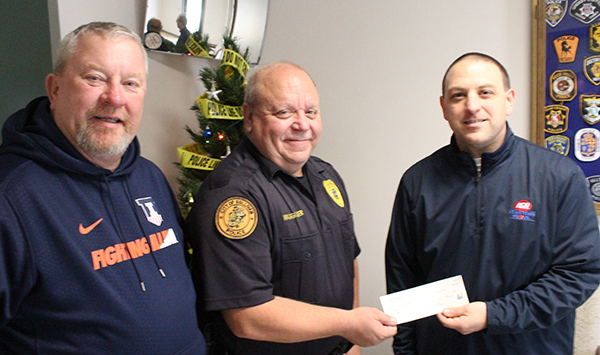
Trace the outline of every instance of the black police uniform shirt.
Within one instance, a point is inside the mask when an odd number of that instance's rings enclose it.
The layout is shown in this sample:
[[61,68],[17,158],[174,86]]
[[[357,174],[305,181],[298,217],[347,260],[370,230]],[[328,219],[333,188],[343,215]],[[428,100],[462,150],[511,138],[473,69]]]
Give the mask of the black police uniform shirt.
[[[348,197],[341,178],[331,165],[314,156],[304,165],[304,183],[285,172],[258,152],[247,138],[213,171],[202,185],[186,223],[187,232],[194,250],[194,263],[193,272],[198,290],[199,310],[214,311],[255,306],[270,301],[279,296],[319,305],[347,309],[352,309],[353,299],[354,260],[360,251],[355,235]],[[336,337],[295,344],[278,344],[237,338],[227,328],[223,330],[229,350],[237,354],[269,353],[274,354],[328,354],[342,339]],[[221,318],[220,324],[225,328]]]

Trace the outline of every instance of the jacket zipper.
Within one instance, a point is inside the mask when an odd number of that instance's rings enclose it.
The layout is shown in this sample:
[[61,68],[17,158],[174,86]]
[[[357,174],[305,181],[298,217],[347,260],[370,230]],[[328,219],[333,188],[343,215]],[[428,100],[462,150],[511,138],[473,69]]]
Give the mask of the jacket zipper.
[[481,217],[481,182],[482,174],[481,170],[482,170],[481,166],[478,166],[475,181],[476,195],[475,218],[475,235],[478,236],[480,235]]

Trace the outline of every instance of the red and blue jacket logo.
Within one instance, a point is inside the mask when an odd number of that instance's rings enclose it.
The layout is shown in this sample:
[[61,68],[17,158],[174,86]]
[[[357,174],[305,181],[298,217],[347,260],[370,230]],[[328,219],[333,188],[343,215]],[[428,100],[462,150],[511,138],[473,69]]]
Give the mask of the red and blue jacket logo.
[[509,218],[511,219],[527,221],[531,222],[535,222],[536,211],[532,211],[533,204],[527,200],[522,200],[515,203],[513,209],[509,211]]

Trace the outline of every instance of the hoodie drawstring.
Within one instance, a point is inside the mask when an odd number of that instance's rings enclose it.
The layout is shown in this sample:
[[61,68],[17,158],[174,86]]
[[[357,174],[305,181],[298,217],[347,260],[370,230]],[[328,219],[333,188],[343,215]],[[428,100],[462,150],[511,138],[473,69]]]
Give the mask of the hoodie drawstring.
[[[142,291],[145,292],[146,290],[145,284],[138,269],[130,251],[127,242],[124,237],[124,234],[118,221],[109,212],[109,217],[111,220],[117,231],[118,236],[120,240],[123,244],[126,251],[132,263],[132,265],[139,281]],[[109,182],[105,174],[104,176],[104,180],[106,184],[111,205],[112,205],[112,210],[116,212],[116,205],[113,199]],[[150,249],[150,253],[159,272],[163,278],[166,278],[166,275],[160,266],[151,247]],[[136,207],[132,204],[132,208],[136,217],[140,230],[144,231],[140,218],[136,210]],[[126,192],[129,198],[131,202],[133,198],[131,195],[130,186],[127,178],[126,183],[127,187]]]
[[[157,260],[154,254],[154,252],[151,247],[150,249],[150,253],[159,272],[162,276],[164,278],[166,278],[166,275]],[[128,198],[133,201],[133,196],[131,195],[131,191],[128,178],[126,181]],[[143,225],[138,213],[135,213],[136,219],[141,230],[143,231]],[[132,202],[132,205],[135,210],[135,207]]]

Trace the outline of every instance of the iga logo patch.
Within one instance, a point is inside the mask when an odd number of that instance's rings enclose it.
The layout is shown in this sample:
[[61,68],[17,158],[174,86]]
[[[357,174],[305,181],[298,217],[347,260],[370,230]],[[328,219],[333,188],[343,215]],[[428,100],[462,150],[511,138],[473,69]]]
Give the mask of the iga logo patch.
[[535,222],[536,211],[532,211],[533,204],[527,200],[522,200],[515,203],[512,210],[509,211],[509,218],[511,219],[527,221],[531,222]]

